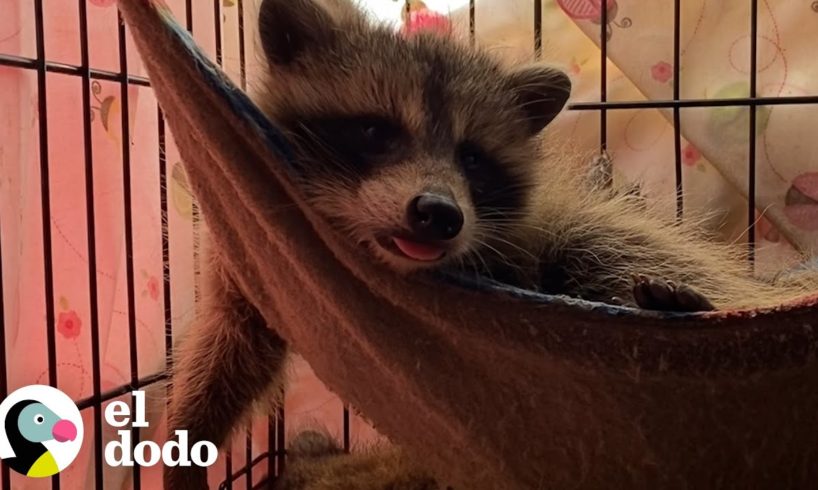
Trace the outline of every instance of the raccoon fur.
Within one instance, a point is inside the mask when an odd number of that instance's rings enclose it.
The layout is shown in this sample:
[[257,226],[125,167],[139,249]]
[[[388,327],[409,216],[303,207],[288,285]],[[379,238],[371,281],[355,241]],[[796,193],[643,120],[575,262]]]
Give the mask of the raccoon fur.
[[[572,85],[564,73],[546,65],[506,66],[482,51],[431,33],[402,37],[389,27],[372,24],[350,0],[262,0],[258,26],[269,73],[253,97],[270,119],[290,137],[296,157],[296,173],[307,201],[352,242],[368,249],[373,259],[406,274],[452,269],[487,276],[516,286],[550,293],[652,309],[689,311],[774,305],[797,297],[818,284],[811,275],[768,282],[754,277],[741,251],[709,240],[693,224],[668,222],[630,193],[611,193],[588,185],[586,171],[541,137],[545,127],[562,110]],[[188,429],[190,441],[209,440],[221,446],[252,404],[280,387],[286,344],[242,296],[216,256],[211,253],[201,317],[177,351],[168,429]],[[401,488],[409,490],[431,489],[429,479],[410,471],[390,453],[350,456],[329,451],[326,457],[303,458],[286,488]],[[206,471],[195,467],[165,469],[165,487],[171,489],[206,488]]]

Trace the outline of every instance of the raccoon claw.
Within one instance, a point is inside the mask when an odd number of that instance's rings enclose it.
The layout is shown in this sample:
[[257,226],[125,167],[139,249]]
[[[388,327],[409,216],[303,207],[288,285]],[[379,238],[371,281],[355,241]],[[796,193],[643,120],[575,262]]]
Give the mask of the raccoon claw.
[[614,296],[610,298],[609,303],[610,304],[617,306],[632,306],[632,304],[628,302],[617,296]]
[[633,286],[633,296],[636,303],[641,309],[660,311],[694,312],[715,310],[714,305],[703,295],[685,284],[677,284],[672,281],[654,278],[639,274],[632,274]]

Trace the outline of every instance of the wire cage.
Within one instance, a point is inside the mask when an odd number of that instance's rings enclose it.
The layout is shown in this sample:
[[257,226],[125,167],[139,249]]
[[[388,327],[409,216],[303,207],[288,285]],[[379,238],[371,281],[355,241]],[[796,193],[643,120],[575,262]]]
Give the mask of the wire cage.
[[[118,65],[114,70],[92,66],[89,45],[89,6],[86,0],[76,1],[80,48],[79,64],[52,61],[46,51],[45,0],[33,0],[34,57],[0,52],[0,69],[26,71],[36,77],[37,130],[39,146],[39,180],[42,220],[45,326],[55,325],[57,318],[54,278],[56,265],[52,253],[52,198],[55,191],[50,178],[53,162],[49,150],[49,109],[47,85],[52,74],[75,77],[81,85],[82,125],[85,187],[84,196],[88,260],[92,395],[75,401],[81,411],[93,414],[93,475],[89,475],[95,488],[103,488],[103,404],[134,391],[160,385],[167,380],[166,370],[145,375],[140,371],[137,335],[138,326],[133,307],[137,297],[136,274],[133,257],[135,240],[131,157],[133,148],[129,115],[132,87],[150,88],[151,80],[128,69],[133,54],[128,49],[126,28],[119,17],[117,41]],[[126,266],[127,325],[129,369],[127,383],[103,389],[100,357],[99,304],[100,292],[97,280],[97,242],[102,231],[96,227],[94,166],[101,164],[94,158],[91,131],[95,98],[102,81],[118,85],[120,111],[121,139],[122,203],[119,211],[123,225]],[[747,170],[748,178],[747,238],[751,258],[755,249],[756,233],[756,148],[758,107],[772,105],[818,104],[817,95],[762,97],[758,95],[759,0],[750,0],[749,39],[750,44],[749,97],[730,98],[682,99],[681,94],[681,0],[673,0],[672,98],[664,100],[630,101],[610,101],[608,95],[609,74],[607,68],[611,5],[598,9],[600,52],[599,101],[570,103],[568,110],[597,112],[599,117],[599,150],[604,155],[608,148],[608,116],[611,111],[624,110],[668,109],[672,111],[675,157],[674,162],[676,213],[681,219],[683,208],[683,155],[680,112],[686,108],[740,107],[749,109]],[[285,465],[285,412],[280,408],[266,423],[267,449],[256,455],[251,444],[258,433],[250,427],[245,431],[243,465],[234,464],[233,451],[228,448],[222,465],[211,467],[210,472],[221,472],[221,488],[233,488],[239,482],[248,489],[270,487]],[[214,54],[217,63],[223,64],[223,8],[229,1],[235,1],[238,27],[239,80],[243,88],[247,82],[245,19],[246,0],[214,0],[210,2],[186,0],[183,22],[189,31],[212,30],[215,39]],[[170,249],[168,221],[162,219],[161,258],[164,275],[158,290],[164,309],[164,353],[167,360],[172,359],[175,323],[172,312]],[[168,137],[162,112],[156,107],[158,151],[155,156],[160,184],[150,191],[158,195],[162,216],[167,216],[171,198],[167,193],[172,176],[167,157]],[[5,300],[10,292],[0,280],[0,396],[5,398],[9,391]],[[58,387],[57,334],[54,328],[46,328],[48,369],[46,383]],[[532,0],[534,34],[531,44],[536,59],[543,53],[543,0]],[[475,43],[479,14],[475,0],[470,0],[467,7],[469,38]],[[199,266],[198,211],[192,203],[194,276]],[[350,409],[344,406],[342,414],[343,448],[350,450]],[[0,225],[0,279],[10,255],[2,250],[11,246]],[[213,24],[194,23],[196,9],[212,9]],[[136,465],[130,470],[133,489],[144,486],[140,467]],[[13,488],[9,468],[2,464],[2,489]],[[60,474],[51,478],[51,488],[60,488]],[[139,441],[139,428],[132,428],[132,440]],[[0,224],[14,217],[0,215]],[[813,2],[810,7],[818,13],[818,2]]]

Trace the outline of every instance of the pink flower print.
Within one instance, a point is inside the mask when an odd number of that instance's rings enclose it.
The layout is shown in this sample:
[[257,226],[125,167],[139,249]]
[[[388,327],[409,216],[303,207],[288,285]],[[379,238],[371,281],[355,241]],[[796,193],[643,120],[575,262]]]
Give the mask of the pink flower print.
[[[601,18],[602,10],[602,0],[557,0],[557,3],[569,17],[575,20],[593,20]],[[612,9],[616,8],[616,0],[608,0],[605,2],[609,14]],[[609,20],[614,17],[609,15]]]
[[702,155],[696,147],[688,143],[682,151],[682,161],[684,165],[689,166],[693,166],[700,160]]
[[159,281],[155,276],[151,276],[148,280],[146,284],[146,289],[148,294],[154,301],[158,300],[160,292],[160,285]]
[[452,25],[450,21],[446,16],[427,9],[420,10],[411,12],[402,29],[404,35],[410,35],[425,32],[429,32],[444,35],[449,35],[452,31]]
[[651,75],[653,79],[661,83],[667,83],[673,76],[673,69],[672,65],[664,61],[660,61],[651,67]]
[[82,323],[80,318],[74,310],[59,313],[57,328],[58,332],[68,339],[72,339],[78,337],[80,333]]
[[581,66],[574,57],[571,62],[569,66],[569,72],[574,75],[579,75],[581,72]]

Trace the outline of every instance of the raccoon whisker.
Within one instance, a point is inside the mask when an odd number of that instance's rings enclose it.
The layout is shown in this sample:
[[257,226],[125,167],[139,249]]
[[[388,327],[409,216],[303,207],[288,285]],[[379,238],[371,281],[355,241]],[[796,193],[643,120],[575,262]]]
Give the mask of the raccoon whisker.
[[515,251],[520,253],[522,257],[526,257],[536,261],[538,260],[538,256],[521,246],[511,241],[505,239],[498,236],[503,229],[497,228],[493,233],[484,235],[487,239],[481,240],[484,243],[489,240],[495,243],[504,245]]
[[331,147],[321,138],[305,125],[299,122],[299,126],[305,134],[301,134],[293,133],[297,139],[308,144],[317,146],[323,150],[324,156],[328,158],[328,162],[336,168],[344,171],[344,173],[351,172],[353,169],[339,158],[336,151]]
[[[520,264],[516,264],[509,259],[508,256],[503,253],[486,242],[486,241],[476,237],[475,241],[479,246],[488,250],[496,254],[500,262],[514,269],[521,269]],[[482,260],[485,266],[486,263],[484,259],[480,253],[479,254],[479,249],[475,250],[475,255]],[[487,270],[492,270],[487,265]]]
[[331,147],[321,138],[317,135],[305,125],[299,122],[299,126],[305,134],[292,133],[298,141],[300,141],[307,146],[316,146],[322,150],[323,157],[327,159],[326,163],[332,164],[336,168],[345,171],[344,173],[354,170],[339,158],[336,151]]
[[527,216],[524,214],[498,213],[486,214],[480,214],[479,217],[487,223],[492,224],[504,224],[525,223]]
[[548,229],[543,227],[534,225],[527,223],[522,223],[511,221],[507,223],[497,223],[496,228],[501,231],[510,232],[514,232],[519,230],[519,228],[525,228],[545,235],[551,237],[558,237],[559,233],[553,230]]
[[516,107],[520,109],[524,109],[527,107],[536,105],[540,104],[544,102],[553,102],[557,99],[550,97],[541,97],[543,98],[534,99],[526,101],[525,103],[519,104]]
[[493,234],[491,238],[495,241],[505,244],[520,252],[524,255],[537,261],[538,257],[530,251],[512,242],[499,237],[497,234]]
[[[493,279],[492,269],[485,260],[480,253],[479,249],[475,249],[469,255],[474,267],[474,270],[479,273],[483,274],[492,279]],[[476,263],[475,258],[479,260],[483,266],[481,269]]]
[[485,261],[483,261],[484,267],[482,268],[476,263],[475,257],[473,253],[468,254],[463,256],[464,259],[468,259],[471,265],[473,271],[478,274],[482,273],[490,275],[491,274],[490,269],[485,266]]
[[548,85],[539,82],[535,83],[531,82],[533,83],[519,85],[517,90],[536,89],[540,89],[543,87],[552,88],[556,90],[563,90],[563,87],[556,84],[552,84]]
[[511,218],[515,217],[519,217],[524,218],[530,216],[530,214],[524,211],[516,210],[509,208],[488,208],[490,209],[480,210],[480,217],[488,217],[499,216]]

